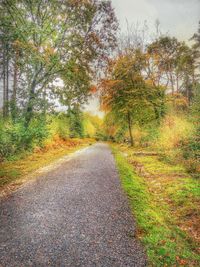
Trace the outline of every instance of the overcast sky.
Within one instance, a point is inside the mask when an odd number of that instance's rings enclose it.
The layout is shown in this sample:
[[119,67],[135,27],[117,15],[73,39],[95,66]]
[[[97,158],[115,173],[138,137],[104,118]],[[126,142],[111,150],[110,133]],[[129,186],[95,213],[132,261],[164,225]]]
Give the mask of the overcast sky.
[[146,20],[149,25],[153,26],[157,18],[160,22],[163,33],[168,32],[179,39],[184,40],[188,40],[197,30],[198,26],[198,22],[200,19],[200,0],[112,0],[113,6],[115,9],[117,17],[120,23],[121,30],[124,31],[126,28],[126,18],[130,24],[138,22],[142,22]]
[[[146,21],[150,28],[154,28],[155,22],[158,18],[162,32],[163,33],[169,33],[169,35],[177,37],[180,40],[188,42],[191,37],[197,30],[198,26],[198,22],[200,19],[200,0],[112,0],[113,6],[115,9],[117,17],[119,21],[121,30],[122,32],[126,31],[126,20],[128,21],[129,25],[138,23],[142,23]],[[93,113],[98,114],[98,100],[92,100],[88,106],[87,109]]]

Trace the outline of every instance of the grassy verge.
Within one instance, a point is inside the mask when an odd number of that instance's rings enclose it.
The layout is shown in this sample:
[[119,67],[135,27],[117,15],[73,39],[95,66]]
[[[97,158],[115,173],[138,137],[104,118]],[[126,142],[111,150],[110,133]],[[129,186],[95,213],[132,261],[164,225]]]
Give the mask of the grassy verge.
[[120,146],[112,146],[118,169],[120,174],[122,185],[129,198],[131,207],[137,222],[138,228],[138,235],[146,249],[149,262],[149,266],[200,266],[200,258],[198,252],[198,238],[197,233],[199,229],[192,229],[199,226],[197,213],[199,212],[198,201],[199,203],[200,192],[198,188],[199,182],[188,176],[182,167],[170,165],[161,161],[158,156],[150,154],[140,153],[129,148]]
[[5,188],[9,186],[13,188],[17,186],[22,183],[22,179],[29,174],[34,172],[36,170],[49,164],[63,156],[73,152],[83,147],[93,143],[95,140],[87,138],[89,139],[73,139],[65,141],[58,139],[42,148],[38,148],[32,153],[23,154],[11,160],[5,161],[0,163],[0,191],[4,190]]

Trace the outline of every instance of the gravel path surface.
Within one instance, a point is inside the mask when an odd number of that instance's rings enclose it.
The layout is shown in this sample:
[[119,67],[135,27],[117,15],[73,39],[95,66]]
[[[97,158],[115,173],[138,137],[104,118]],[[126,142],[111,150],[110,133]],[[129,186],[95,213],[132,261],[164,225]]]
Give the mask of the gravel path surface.
[[134,222],[125,196],[121,188],[113,157],[108,146],[104,144],[96,144],[86,149],[84,149],[69,160],[63,163],[55,169],[47,173],[41,175],[34,182],[28,183],[9,197],[0,202],[0,266],[6,267],[51,266],[84,266],[88,267],[93,266],[139,266],[146,266],[146,258],[144,253],[134,236]]

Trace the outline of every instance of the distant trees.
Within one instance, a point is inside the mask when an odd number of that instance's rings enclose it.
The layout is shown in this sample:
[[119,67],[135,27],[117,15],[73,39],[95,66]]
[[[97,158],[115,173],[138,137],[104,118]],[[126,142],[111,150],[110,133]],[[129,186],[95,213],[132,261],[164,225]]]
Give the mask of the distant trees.
[[162,37],[162,35],[159,39],[148,45],[147,50],[147,74],[152,81],[156,85],[162,84],[168,88],[169,88],[173,97],[177,93],[183,92],[187,98],[189,103],[190,103],[193,91],[192,87],[196,81],[195,68],[196,68],[195,61],[196,55],[195,51],[184,43],[179,41],[175,38],[167,37],[168,36]]
[[131,145],[134,143],[132,132],[132,128],[134,124],[143,124],[153,121],[159,122],[164,115],[167,101],[165,96],[168,95],[172,101],[173,108],[186,110],[191,103],[198,80],[199,76],[197,69],[199,42],[199,38],[198,34],[194,34],[195,45],[191,48],[183,42],[179,42],[176,38],[162,35],[163,34],[156,35],[156,38],[150,42],[150,38],[146,38],[145,44],[145,27],[144,29],[132,32],[129,29],[128,34],[119,44],[119,53],[110,63],[107,70],[107,76],[100,82],[101,102],[102,108],[114,114],[117,120],[126,121],[129,132]]
[[195,33],[191,39],[192,40],[195,42],[193,46],[193,49],[195,49],[197,53],[197,57],[199,60],[200,54],[200,20],[199,23],[197,33]]

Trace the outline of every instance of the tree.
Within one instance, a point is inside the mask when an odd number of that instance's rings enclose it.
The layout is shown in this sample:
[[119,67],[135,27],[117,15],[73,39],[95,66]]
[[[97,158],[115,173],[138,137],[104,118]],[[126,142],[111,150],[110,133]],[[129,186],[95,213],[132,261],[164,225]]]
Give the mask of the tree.
[[148,45],[146,55],[146,73],[147,77],[151,80],[153,84],[157,86],[162,85],[166,86],[170,91],[174,100],[175,100],[176,95],[181,93],[185,94],[189,103],[191,102],[191,98],[193,93],[193,89],[196,79],[195,69],[196,69],[195,61],[196,55],[195,51],[183,42],[179,42],[176,38],[172,38],[167,36],[162,36],[152,43]]
[[73,137],[83,137],[84,132],[83,123],[83,115],[78,104],[72,108],[72,109],[68,111],[68,115],[70,120],[70,136]]
[[6,14],[2,14],[2,10],[0,8],[1,25],[0,38],[0,42],[1,46],[0,46],[2,58],[1,56],[1,64],[2,66],[1,71],[1,75],[3,82],[3,117],[6,118],[8,117],[9,109],[8,110],[9,96],[9,74],[10,56],[10,52],[12,37],[10,34],[10,32],[8,30],[8,26],[9,22],[7,19],[7,18]]
[[171,38],[167,36],[161,36],[161,37],[149,45],[148,44],[147,51],[147,69],[148,77],[152,79],[153,83],[158,86],[162,83],[164,82],[165,86],[170,86],[171,91],[173,96],[175,92],[175,84],[174,77],[175,73],[174,73],[177,56],[178,51],[180,46],[180,44],[176,38]]
[[[15,64],[15,78],[16,76],[16,68],[20,75],[22,80],[18,85],[23,96],[21,103],[25,120],[25,125],[27,128],[36,110],[39,111],[43,105],[43,98],[47,99],[50,92],[49,87],[56,78],[61,76],[65,77],[65,81],[71,83],[72,81],[71,76],[72,62],[79,66],[84,66],[85,74],[88,78],[92,79],[93,70],[93,66],[100,62],[105,63],[110,52],[114,47],[116,38],[115,33],[117,29],[117,21],[113,10],[110,1],[104,1],[92,0],[88,1],[80,0],[73,0],[69,1],[59,0],[52,0],[47,3],[46,0],[27,1],[23,0],[17,1],[3,0],[2,6],[4,11],[8,16],[8,20],[12,22],[10,26],[11,31],[17,30],[17,43],[19,48],[22,52],[17,64]],[[16,82],[13,88],[13,99],[15,96]]]
[[68,73],[67,77],[64,72],[61,76],[62,82],[63,80],[63,85],[61,86],[57,86],[54,91],[58,94],[60,101],[61,104],[65,106],[70,110],[78,103],[81,105],[81,104],[85,103],[90,92],[89,90],[91,85],[91,78],[85,66],[77,63],[73,61],[71,61],[68,68]]
[[107,79],[102,80],[100,88],[101,88],[101,102],[104,109],[110,110],[116,114],[116,116],[126,121],[128,126],[130,138],[131,146],[134,142],[132,132],[132,126],[134,122],[138,122],[143,123],[147,120],[154,119],[156,115],[154,112],[156,109],[156,102],[160,100],[159,94],[157,94],[158,90],[160,93],[162,89],[158,87],[154,87],[146,83],[142,75],[144,67],[144,56],[139,49],[134,52],[136,53],[131,52],[131,54],[121,55],[115,59],[112,65],[110,74]]
[[200,55],[200,22],[199,20],[199,24],[198,27],[199,25],[197,32],[198,33],[195,33],[191,39],[192,40],[195,42],[193,46],[193,47],[197,52],[197,59],[199,59]]

